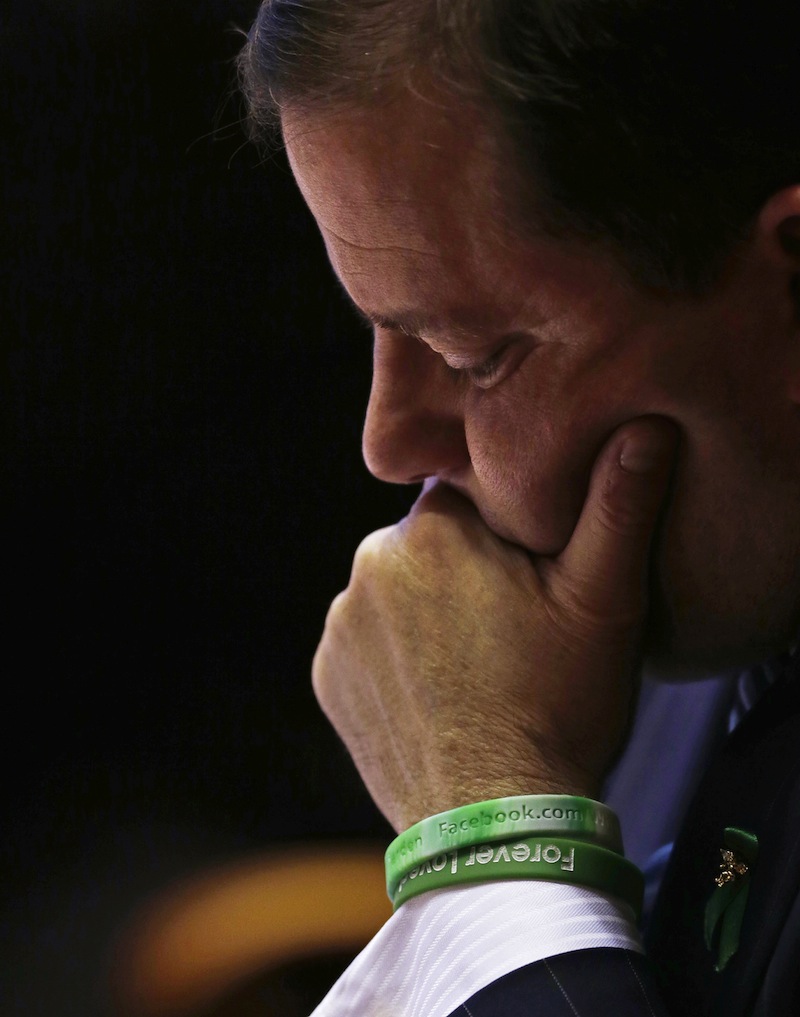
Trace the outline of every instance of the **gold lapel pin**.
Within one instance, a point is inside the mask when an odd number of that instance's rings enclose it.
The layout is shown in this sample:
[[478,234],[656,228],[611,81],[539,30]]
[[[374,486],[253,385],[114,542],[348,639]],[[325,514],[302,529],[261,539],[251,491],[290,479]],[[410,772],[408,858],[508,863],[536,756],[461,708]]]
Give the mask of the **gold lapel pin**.
[[716,886],[723,887],[725,884],[733,882],[740,877],[745,875],[749,870],[747,863],[737,856],[735,852],[727,848],[724,848],[719,850],[723,860],[719,865],[720,871],[715,880]]
[[737,951],[749,890],[749,885],[758,854],[758,841],[755,835],[739,828],[729,827],[724,830],[724,847],[720,849],[722,861],[714,881],[715,887],[706,905],[704,928],[706,945],[716,956],[714,965],[717,972],[722,971]]

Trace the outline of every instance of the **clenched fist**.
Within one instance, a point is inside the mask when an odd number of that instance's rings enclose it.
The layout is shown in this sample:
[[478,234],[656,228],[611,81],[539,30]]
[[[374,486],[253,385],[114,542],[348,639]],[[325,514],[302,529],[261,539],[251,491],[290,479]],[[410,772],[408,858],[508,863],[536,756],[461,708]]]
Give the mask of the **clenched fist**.
[[468,802],[514,794],[567,793],[597,797],[601,780],[623,742],[634,702],[646,605],[646,582],[651,539],[667,486],[676,443],[676,429],[664,419],[644,418],[626,424],[611,437],[595,464],[584,508],[567,547],[557,557],[537,559],[489,530],[470,501],[438,482],[421,495],[404,521],[368,536],[356,553],[350,584],[333,602],[313,665],[314,687],[321,705],[347,746],[374,801],[398,831],[422,818]]

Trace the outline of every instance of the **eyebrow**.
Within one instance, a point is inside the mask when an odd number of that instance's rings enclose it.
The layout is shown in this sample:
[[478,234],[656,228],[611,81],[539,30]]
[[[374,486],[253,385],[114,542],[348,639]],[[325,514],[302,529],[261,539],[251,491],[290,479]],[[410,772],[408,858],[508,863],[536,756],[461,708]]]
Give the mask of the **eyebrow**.
[[[389,330],[398,331],[414,337],[433,337],[447,335],[469,340],[485,340],[488,327],[480,328],[477,323],[477,316],[467,310],[456,310],[446,316],[434,314],[426,314],[412,309],[392,310],[388,312],[381,312],[360,308],[337,275],[340,291],[349,305],[366,326],[375,326]],[[472,325],[465,324],[471,320],[476,323]]]
[[480,330],[476,327],[464,324],[470,315],[456,313],[446,318],[436,315],[424,314],[411,310],[402,310],[385,313],[362,309],[350,299],[350,302],[359,317],[368,325],[401,332],[413,336],[427,336],[431,337],[447,335],[469,340],[485,339],[487,329]]

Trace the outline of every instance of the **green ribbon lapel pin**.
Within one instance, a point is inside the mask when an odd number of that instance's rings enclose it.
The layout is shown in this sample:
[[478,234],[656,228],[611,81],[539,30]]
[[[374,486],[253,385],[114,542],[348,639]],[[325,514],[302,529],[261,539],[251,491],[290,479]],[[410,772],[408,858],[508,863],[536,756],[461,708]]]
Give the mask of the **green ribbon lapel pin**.
[[729,827],[724,830],[724,848],[720,849],[722,860],[719,873],[715,879],[716,886],[705,909],[705,941],[708,949],[716,952],[715,970],[719,972],[723,970],[738,949],[740,932],[748,895],[752,869],[758,855],[758,842],[756,836],[740,829]]

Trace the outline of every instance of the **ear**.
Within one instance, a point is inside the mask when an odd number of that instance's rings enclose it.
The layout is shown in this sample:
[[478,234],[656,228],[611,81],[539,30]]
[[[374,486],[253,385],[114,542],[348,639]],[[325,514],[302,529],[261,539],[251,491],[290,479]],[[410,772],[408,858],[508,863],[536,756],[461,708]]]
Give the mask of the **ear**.
[[795,309],[795,320],[800,322],[800,184],[777,191],[764,205],[757,218],[756,231],[761,251],[775,267],[788,273],[788,282]]
[[800,185],[793,185],[773,194],[760,210],[755,226],[755,240],[762,258],[770,268],[779,292],[785,299],[784,321],[790,326],[789,391],[790,397],[795,404],[800,406]]

